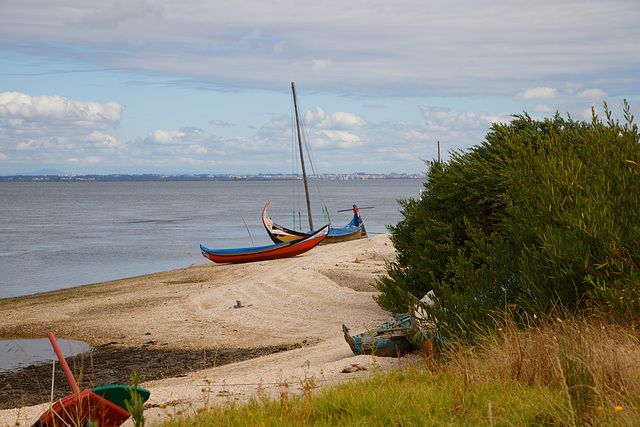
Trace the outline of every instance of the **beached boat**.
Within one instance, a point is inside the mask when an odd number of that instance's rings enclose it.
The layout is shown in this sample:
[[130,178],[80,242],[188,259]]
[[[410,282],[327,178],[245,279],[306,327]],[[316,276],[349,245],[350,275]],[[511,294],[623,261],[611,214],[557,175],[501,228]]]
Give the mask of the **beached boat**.
[[356,355],[361,355],[365,354],[383,357],[397,357],[412,351],[415,347],[409,340],[406,335],[406,331],[411,328],[411,316],[407,313],[396,315],[395,321],[383,323],[380,327],[375,330],[369,331],[355,335],[351,335],[348,328],[343,323],[342,327],[345,339],[352,351]]
[[326,225],[308,237],[272,245],[256,247],[231,249],[209,249],[201,245],[201,250],[204,257],[216,263],[239,263],[260,261],[284,258],[295,256],[306,252],[318,245],[326,236],[330,226]]
[[[73,426],[96,425],[103,427],[118,427],[132,415],[127,411],[125,400],[131,399],[130,391],[132,387],[117,385],[80,390],[69,368],[53,333],[49,332],[49,338],[73,393],[53,403],[39,418],[32,427],[41,426],[55,427],[60,426]],[[150,391],[136,387],[135,391],[144,403],[149,397]]]
[[[301,130],[300,113],[298,107],[294,81],[291,83],[294,105],[298,147],[306,200],[307,211],[310,231],[302,232],[287,228],[277,224],[268,216],[267,211],[268,202],[263,210],[263,224],[273,242],[278,243],[285,242],[306,237],[314,233],[314,228],[311,210],[311,204],[303,150],[303,135],[307,134]],[[327,236],[322,243],[335,243],[367,237],[367,233],[357,206],[354,204],[352,209],[343,210],[338,212],[353,210],[354,216],[350,223],[342,228],[334,228],[330,226]],[[323,207],[327,223],[331,223],[327,208]],[[371,207],[367,207],[359,209],[374,209]]]
[[[354,216],[349,224],[342,228],[336,228],[330,227],[326,238],[321,242],[322,244],[335,243],[363,238],[367,236],[365,228],[359,213],[359,210],[355,204],[353,207]],[[280,243],[307,237],[313,232],[302,232],[289,229],[275,223],[267,212],[267,208],[271,202],[268,202],[263,209],[262,218],[263,224],[273,242]]]

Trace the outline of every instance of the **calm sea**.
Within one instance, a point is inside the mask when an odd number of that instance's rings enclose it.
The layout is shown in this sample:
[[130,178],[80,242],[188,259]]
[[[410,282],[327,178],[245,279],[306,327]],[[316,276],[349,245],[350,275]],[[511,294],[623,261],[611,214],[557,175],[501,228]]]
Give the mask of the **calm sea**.
[[[305,207],[294,181],[204,181],[50,182],[0,183],[0,288],[0,298],[20,296],[181,268],[209,262],[201,256],[199,245],[215,248],[249,247],[272,244],[261,223],[261,212],[266,202],[271,202],[268,213],[276,222],[289,227],[293,226],[293,205]],[[356,181],[320,181],[318,185],[328,206],[332,224],[338,227],[346,225],[351,219],[350,212],[338,213],[339,209],[348,209],[354,204],[375,209],[361,211],[368,233],[387,233],[387,225],[396,224],[401,218],[397,199],[418,198],[423,181],[412,179],[385,179]],[[325,224],[317,203],[314,210],[314,226]],[[316,184],[312,182],[311,187],[316,203],[320,198],[315,191]],[[302,229],[307,232],[308,226],[305,215]]]

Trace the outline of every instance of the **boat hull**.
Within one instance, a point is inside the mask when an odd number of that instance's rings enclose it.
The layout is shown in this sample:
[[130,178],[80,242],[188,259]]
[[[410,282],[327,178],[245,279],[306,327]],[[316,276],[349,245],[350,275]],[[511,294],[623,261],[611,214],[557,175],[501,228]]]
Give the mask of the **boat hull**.
[[84,425],[88,420],[100,426],[111,427],[119,426],[130,417],[130,413],[124,409],[95,393],[91,389],[87,389],[80,392],[69,395],[53,404],[50,409],[45,412],[34,425],[41,426],[65,426]]
[[415,346],[410,342],[405,333],[411,326],[409,314],[397,316],[395,321],[383,324],[378,329],[355,335],[351,335],[348,328],[343,324],[342,327],[345,340],[355,355],[361,355],[365,354],[383,357],[396,357],[401,356],[415,349]]
[[328,225],[307,237],[272,245],[250,248],[228,249],[209,249],[201,245],[201,250],[204,257],[216,263],[240,263],[270,260],[291,257],[304,253],[312,249],[325,239],[328,232],[329,227]]
[[[354,215],[354,219],[346,227],[340,228],[336,228],[330,227],[326,238],[320,244],[325,244],[336,243],[359,239],[367,237],[366,229],[358,216]],[[275,223],[267,213],[267,209],[269,202],[264,207],[262,216],[263,224],[273,242],[277,244],[307,237],[314,232],[300,232],[286,228]],[[359,225],[355,226],[353,222],[357,222]]]
[[345,338],[346,341],[355,355],[372,355],[382,357],[399,357],[411,351],[415,348],[403,333],[395,332],[376,334],[376,331],[367,332],[351,336],[347,327],[342,325]]

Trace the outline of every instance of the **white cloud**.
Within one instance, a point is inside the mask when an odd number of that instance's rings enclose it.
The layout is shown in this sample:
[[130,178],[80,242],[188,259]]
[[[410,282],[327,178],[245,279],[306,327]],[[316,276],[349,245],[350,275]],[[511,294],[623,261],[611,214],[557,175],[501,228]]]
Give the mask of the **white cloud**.
[[142,141],[145,147],[134,153],[138,156],[146,155],[150,157],[157,156],[161,157],[172,156],[195,156],[204,155],[210,152],[204,144],[209,144],[215,139],[212,135],[199,129],[191,128],[183,128],[183,129],[170,131],[160,130],[156,130],[152,132]]
[[104,159],[104,157],[92,156],[88,156],[83,160],[90,164],[97,164],[103,161]]
[[113,102],[102,104],[95,102],[85,102],[75,101],[59,96],[34,96],[17,92],[2,92],[0,96],[0,117],[8,119],[38,122],[45,122],[57,125],[61,124],[97,128],[110,128],[117,124],[120,120],[125,107],[119,103]]
[[602,101],[607,97],[607,93],[600,89],[586,89],[574,95],[573,98],[586,101]]
[[506,113],[496,114],[489,114],[485,112],[462,112],[442,107],[433,107],[423,106],[421,109],[423,116],[423,124],[426,129],[433,131],[475,130],[488,130],[493,123],[508,123],[511,119],[510,115]]
[[306,112],[304,118],[307,125],[311,127],[316,127],[322,129],[334,129],[338,130],[353,129],[362,129],[367,126],[367,122],[363,119],[355,114],[343,112],[337,112],[328,116],[321,107],[317,106],[314,111],[310,110]]
[[183,138],[186,136],[186,133],[178,131],[172,131],[156,130],[151,132],[146,139],[146,142],[153,144],[160,144],[162,145],[169,144],[173,145],[181,143]]
[[126,148],[125,142],[103,132],[102,130],[118,126],[125,108],[122,104],[114,102],[104,103],[77,101],[60,96],[36,96],[18,92],[1,92],[0,97],[0,148],[7,158],[1,160],[6,160],[10,157],[14,165],[39,163],[49,165],[57,164],[62,165],[78,159],[79,164],[96,164],[104,161],[108,154],[111,162],[119,163],[121,155]]
[[233,123],[226,122],[222,120],[214,119],[213,119],[209,121],[209,124],[216,126],[226,127],[235,126]]
[[515,97],[516,100],[524,101],[539,100],[552,100],[557,98],[559,94],[558,90],[556,88],[546,87],[534,87],[536,88],[527,89],[522,93],[518,93]]
[[360,137],[349,132],[340,130],[323,130],[313,135],[313,143],[320,148],[333,147],[338,147],[346,149],[352,149],[360,147],[363,145]]
[[84,139],[86,142],[97,148],[114,149],[124,147],[124,143],[116,138],[98,131],[94,131]]
[[543,113],[545,114],[552,113],[555,111],[553,107],[549,105],[543,104],[535,104],[537,105],[533,108],[532,112]]

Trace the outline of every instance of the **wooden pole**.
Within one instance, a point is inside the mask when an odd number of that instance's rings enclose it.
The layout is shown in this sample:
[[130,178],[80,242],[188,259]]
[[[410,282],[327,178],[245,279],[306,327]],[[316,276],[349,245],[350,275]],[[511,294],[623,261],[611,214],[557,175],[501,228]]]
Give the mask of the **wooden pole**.
[[294,82],[291,82],[292,92],[293,90],[294,105],[296,121],[297,133],[300,153],[301,165],[303,174],[304,186],[305,190],[308,213],[308,217],[309,221],[310,231],[314,230],[311,209],[309,192],[308,188],[307,177],[306,173],[303,153],[301,133],[299,120],[299,116],[297,102],[295,87]]

